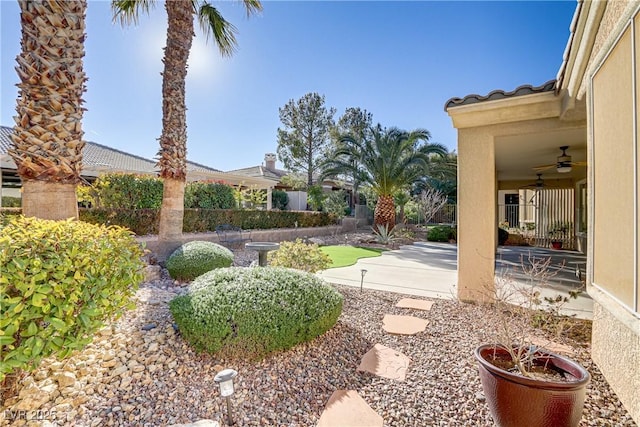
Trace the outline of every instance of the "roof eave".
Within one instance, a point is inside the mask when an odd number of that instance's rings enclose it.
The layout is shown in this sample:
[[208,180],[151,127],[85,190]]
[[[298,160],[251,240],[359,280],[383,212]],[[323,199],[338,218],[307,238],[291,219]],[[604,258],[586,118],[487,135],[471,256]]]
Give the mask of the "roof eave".
[[534,120],[558,117],[561,111],[561,98],[557,97],[553,91],[532,94],[475,103],[446,108],[447,112],[452,119],[454,127],[458,129],[485,126],[529,120]]

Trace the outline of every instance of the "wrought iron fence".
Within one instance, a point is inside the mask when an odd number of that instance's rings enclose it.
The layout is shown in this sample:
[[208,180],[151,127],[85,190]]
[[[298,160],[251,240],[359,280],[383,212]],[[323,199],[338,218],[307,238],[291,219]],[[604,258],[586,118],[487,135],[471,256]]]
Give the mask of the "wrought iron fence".
[[506,229],[512,234],[520,235],[524,241],[534,246],[563,248],[564,249],[575,249],[576,245],[574,220],[575,210],[573,189],[542,189],[535,192],[534,196],[529,200],[521,198],[521,202],[516,204],[498,204],[498,219],[500,227]]

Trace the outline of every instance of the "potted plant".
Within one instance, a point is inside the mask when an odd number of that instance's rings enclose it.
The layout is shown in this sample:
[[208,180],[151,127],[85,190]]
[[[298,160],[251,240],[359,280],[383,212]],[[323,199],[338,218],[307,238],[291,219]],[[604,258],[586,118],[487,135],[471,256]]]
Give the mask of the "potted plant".
[[558,250],[562,249],[563,241],[567,236],[568,231],[570,227],[565,223],[556,223],[550,230],[548,233],[551,240],[551,244],[552,248]]
[[[536,259],[531,256],[520,264],[530,281],[524,286],[519,286],[507,275],[499,276],[493,294],[495,302],[491,305],[496,325],[493,343],[481,345],[475,350],[474,355],[478,363],[480,377],[484,393],[492,416],[496,424],[501,427],[538,426],[561,427],[578,426],[582,415],[587,385],[590,380],[590,373],[575,361],[537,346],[533,342],[530,332],[532,322],[541,305],[539,288],[552,274],[549,269],[550,259]],[[566,298],[550,299],[546,301],[568,301]]]

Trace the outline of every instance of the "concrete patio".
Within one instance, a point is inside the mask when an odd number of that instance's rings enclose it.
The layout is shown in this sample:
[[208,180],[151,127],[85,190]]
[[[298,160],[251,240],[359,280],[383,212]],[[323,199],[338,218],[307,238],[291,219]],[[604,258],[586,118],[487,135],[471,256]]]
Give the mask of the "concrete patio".
[[[425,297],[444,299],[454,299],[457,294],[457,248],[456,244],[428,242],[416,242],[415,244],[402,246],[398,249],[385,252],[379,257],[359,259],[353,266],[324,270],[318,274],[329,282],[358,287],[361,285],[362,270],[366,270],[363,282],[364,289],[374,289]],[[583,274],[587,259],[582,254],[572,251],[552,250],[543,248],[507,246],[498,248],[496,259],[496,277],[507,274],[516,282],[524,286],[527,282],[527,278],[520,267],[530,259],[552,258],[549,269],[555,276],[548,279],[548,283],[541,291],[542,296],[554,297],[560,293],[564,295],[567,291],[580,287],[581,283],[576,274],[576,267]],[[577,299],[573,299],[563,307],[562,313],[580,318],[591,319],[593,315],[593,302],[586,293],[582,293]]]

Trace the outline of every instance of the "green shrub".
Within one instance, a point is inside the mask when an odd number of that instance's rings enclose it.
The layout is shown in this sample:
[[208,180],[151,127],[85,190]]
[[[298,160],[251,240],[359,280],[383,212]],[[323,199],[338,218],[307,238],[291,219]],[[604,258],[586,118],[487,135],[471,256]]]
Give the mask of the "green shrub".
[[162,203],[163,187],[163,183],[161,179],[156,177],[143,175],[116,173],[110,173],[99,176],[91,186],[79,186],[77,190],[78,201],[82,203],[93,207],[119,209],[159,209]]
[[346,214],[348,208],[347,195],[344,190],[330,192],[324,201],[323,210],[328,213],[333,214],[337,218],[343,218]]
[[9,219],[0,229],[0,343],[0,382],[7,373],[36,367],[42,358],[52,355],[64,357],[90,342],[93,335],[106,321],[117,317],[132,306],[131,298],[142,279],[142,250],[127,230],[117,227],[96,226],[78,221],[53,221],[17,216]]
[[111,225],[116,225],[127,228],[139,236],[158,233],[160,211],[156,209],[133,209],[79,208],[79,220],[94,224]]
[[430,228],[427,233],[427,241],[444,242],[448,242],[451,240],[456,238],[456,233],[454,227],[441,225],[439,226],[435,226]]
[[236,204],[234,196],[234,190],[231,186],[219,183],[193,182],[187,184],[185,190],[185,208],[223,209],[232,209]]
[[[245,229],[269,229],[303,227],[320,227],[335,224],[335,216],[322,212],[277,211],[204,209],[185,209],[183,231],[187,233],[214,231],[219,224],[233,224]],[[128,228],[137,235],[157,234],[159,223],[159,210],[151,209],[123,209],[79,208],[80,220],[96,224],[118,225]],[[2,209],[3,213],[12,214],[9,209]]]
[[12,208],[21,207],[21,201],[22,199],[20,197],[2,196],[2,207],[8,208]]
[[272,205],[274,209],[282,210],[286,210],[289,200],[288,194],[282,190],[272,190]]
[[288,241],[280,243],[280,248],[276,251],[268,252],[268,261],[271,266],[277,266],[291,268],[313,273],[328,268],[331,264],[331,260],[329,256],[320,250],[317,244],[306,244],[299,238],[294,242]]
[[509,237],[509,232],[506,230],[500,227],[498,229],[498,241],[499,245],[504,245],[508,239]]
[[232,265],[234,256],[230,250],[216,243],[203,241],[192,241],[182,245],[173,252],[166,261],[166,267],[171,277],[178,280],[189,281],[207,272],[217,268],[228,267]]
[[258,267],[254,268],[232,267],[214,270],[199,277],[190,285],[188,293],[172,300],[169,306],[182,335],[196,350],[212,353],[219,353],[221,357],[237,357],[258,358],[277,350],[287,349],[299,343],[311,340],[333,327],[342,311],[343,297],[319,277],[309,273],[278,267]]
[[321,185],[317,184],[307,187],[307,202],[310,208],[314,211],[319,211],[323,209],[323,203],[326,197],[326,196]]

